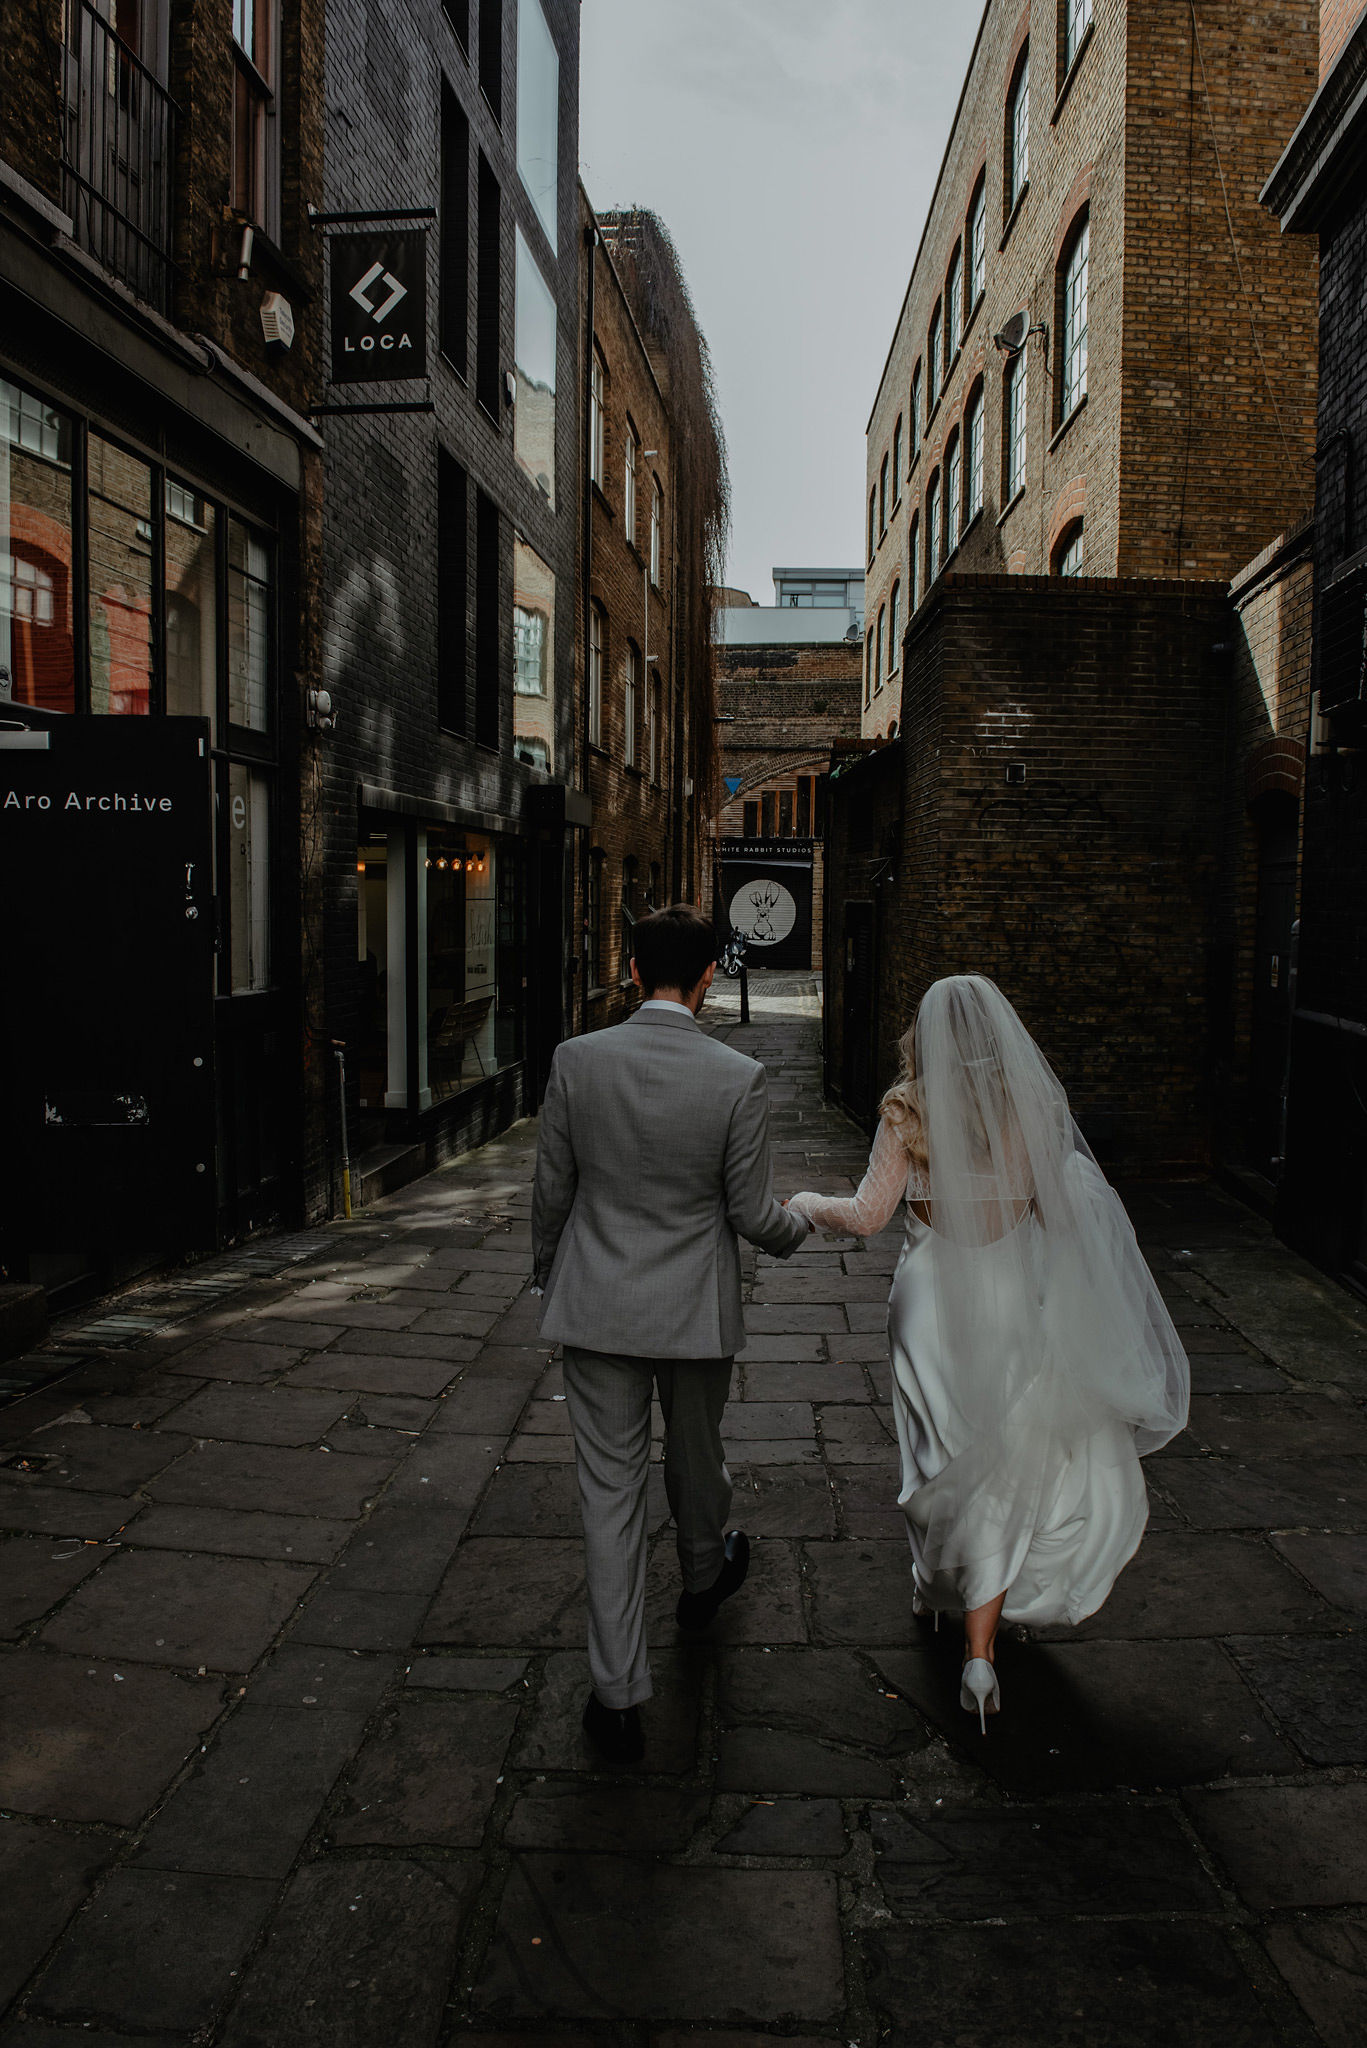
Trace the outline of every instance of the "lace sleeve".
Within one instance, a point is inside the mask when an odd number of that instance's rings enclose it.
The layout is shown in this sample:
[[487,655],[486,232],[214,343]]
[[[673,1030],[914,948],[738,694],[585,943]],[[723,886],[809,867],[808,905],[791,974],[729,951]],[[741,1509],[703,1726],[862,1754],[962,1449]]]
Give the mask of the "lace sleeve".
[[874,1235],[891,1219],[907,1190],[910,1160],[893,1126],[885,1119],[880,1120],[866,1174],[853,1197],[835,1198],[804,1191],[790,1198],[789,1207],[808,1218],[815,1227],[835,1232],[848,1232],[863,1237]]

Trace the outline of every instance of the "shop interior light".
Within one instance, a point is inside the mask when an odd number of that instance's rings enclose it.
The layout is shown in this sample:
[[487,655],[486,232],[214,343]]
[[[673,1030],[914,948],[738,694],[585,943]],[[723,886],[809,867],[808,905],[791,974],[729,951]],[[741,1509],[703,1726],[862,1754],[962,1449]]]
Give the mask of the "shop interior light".
[[357,872],[363,874],[366,872],[366,864],[364,860],[358,860],[357,867]]

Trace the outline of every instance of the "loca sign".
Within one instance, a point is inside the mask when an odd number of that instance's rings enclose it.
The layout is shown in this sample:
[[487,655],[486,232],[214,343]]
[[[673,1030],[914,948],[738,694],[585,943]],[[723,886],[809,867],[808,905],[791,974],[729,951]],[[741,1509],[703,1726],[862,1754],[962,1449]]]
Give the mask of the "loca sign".
[[332,383],[388,381],[426,376],[426,230],[407,231],[335,235],[331,242],[331,379]]

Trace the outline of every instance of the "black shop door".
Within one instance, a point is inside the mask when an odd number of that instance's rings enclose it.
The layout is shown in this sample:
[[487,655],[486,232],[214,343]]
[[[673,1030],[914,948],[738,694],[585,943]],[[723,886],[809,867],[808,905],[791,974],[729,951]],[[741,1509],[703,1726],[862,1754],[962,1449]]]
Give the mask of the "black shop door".
[[208,727],[200,719],[75,717],[41,732],[0,731],[0,843],[5,887],[6,997],[0,1008],[0,1058],[7,1081],[0,1116],[5,1162],[0,1218],[7,1254],[80,1248],[119,1251],[208,1249],[215,1238],[212,849]]
[[846,902],[844,916],[844,968],[842,992],[842,1103],[849,1116],[865,1124],[872,1116],[874,991],[873,984],[873,905],[865,902]]
[[1282,1102],[1291,1019],[1290,963],[1296,902],[1298,806],[1288,795],[1266,799],[1258,824],[1258,866],[1251,1030],[1251,1118],[1256,1170],[1275,1180],[1280,1172],[1282,1141]]

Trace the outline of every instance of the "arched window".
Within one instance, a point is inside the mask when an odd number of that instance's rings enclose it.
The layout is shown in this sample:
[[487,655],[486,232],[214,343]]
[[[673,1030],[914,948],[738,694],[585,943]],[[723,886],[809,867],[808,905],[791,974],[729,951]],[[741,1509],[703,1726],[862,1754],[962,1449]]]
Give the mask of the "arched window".
[[873,561],[876,548],[876,488],[870,491],[868,515],[868,544],[867,553],[869,564]]
[[910,440],[909,461],[914,462],[920,450],[921,438],[923,380],[922,364],[918,362],[912,376],[910,395]]
[[589,426],[590,468],[591,481],[602,489],[605,479],[605,418],[606,370],[603,358],[596,345],[592,352],[590,386]]
[[886,453],[881,462],[878,490],[879,530],[880,539],[885,532],[887,524],[889,457]]
[[657,588],[661,588],[662,555],[663,494],[659,479],[652,479],[650,527],[650,582]]
[[1020,57],[1008,98],[1005,156],[1006,173],[1005,190],[1005,210],[1008,218],[1022,197],[1029,179],[1030,62],[1028,42]]
[[909,552],[909,610],[913,614],[920,604],[921,589],[920,521],[919,514],[913,516],[910,527]]
[[1061,0],[1062,15],[1061,74],[1065,77],[1078,53],[1084,36],[1092,18],[1092,0]]
[[1067,419],[1087,393],[1089,224],[1085,214],[1066,247],[1060,270],[1059,298],[1060,366],[1060,421]]
[[967,234],[968,254],[968,300],[970,309],[976,306],[985,291],[986,271],[986,172],[984,171],[975,190],[970,206]]
[[1054,573],[1062,577],[1074,577],[1083,575],[1085,557],[1083,520],[1077,520],[1065,528],[1055,548],[1053,567]]
[[930,322],[927,345],[927,419],[933,412],[938,402],[941,388],[942,307],[937,303]]
[[1009,505],[1025,484],[1027,448],[1027,357],[1023,350],[1008,360],[1003,375],[1003,457],[1002,496],[1003,506]]
[[894,428],[892,444],[892,494],[894,507],[900,500],[902,476],[903,434],[903,421],[900,414]]
[[623,680],[624,742],[623,760],[627,767],[637,766],[640,693],[640,655],[635,643],[629,641],[626,649]]
[[864,702],[866,709],[871,701],[873,684],[874,634],[871,628],[866,637],[865,689],[864,694]]
[[637,513],[637,477],[639,442],[629,420],[625,438],[623,528],[625,536],[631,545],[636,545]]
[[962,502],[962,443],[957,430],[949,443],[946,459],[944,498],[945,502],[944,545],[947,556],[957,547],[960,535]]
[[925,521],[926,539],[926,574],[927,588],[934,581],[939,572],[941,551],[941,475],[937,470],[933,475],[927,488]]
[[966,410],[964,432],[966,455],[966,523],[976,517],[983,507],[984,487],[984,390],[980,381],[970,397]]
[[595,745],[602,746],[602,686],[606,633],[604,612],[596,601],[590,607],[589,660],[589,714],[590,740]]
[[890,678],[900,667],[901,618],[901,581],[894,583],[889,603],[888,621],[887,671]]
[[956,245],[951,261],[945,289],[945,352],[946,374],[958,354],[962,336],[963,292],[963,268],[962,245]]
[[879,612],[874,645],[874,694],[880,693],[883,685],[883,653],[886,607],[881,607]]

